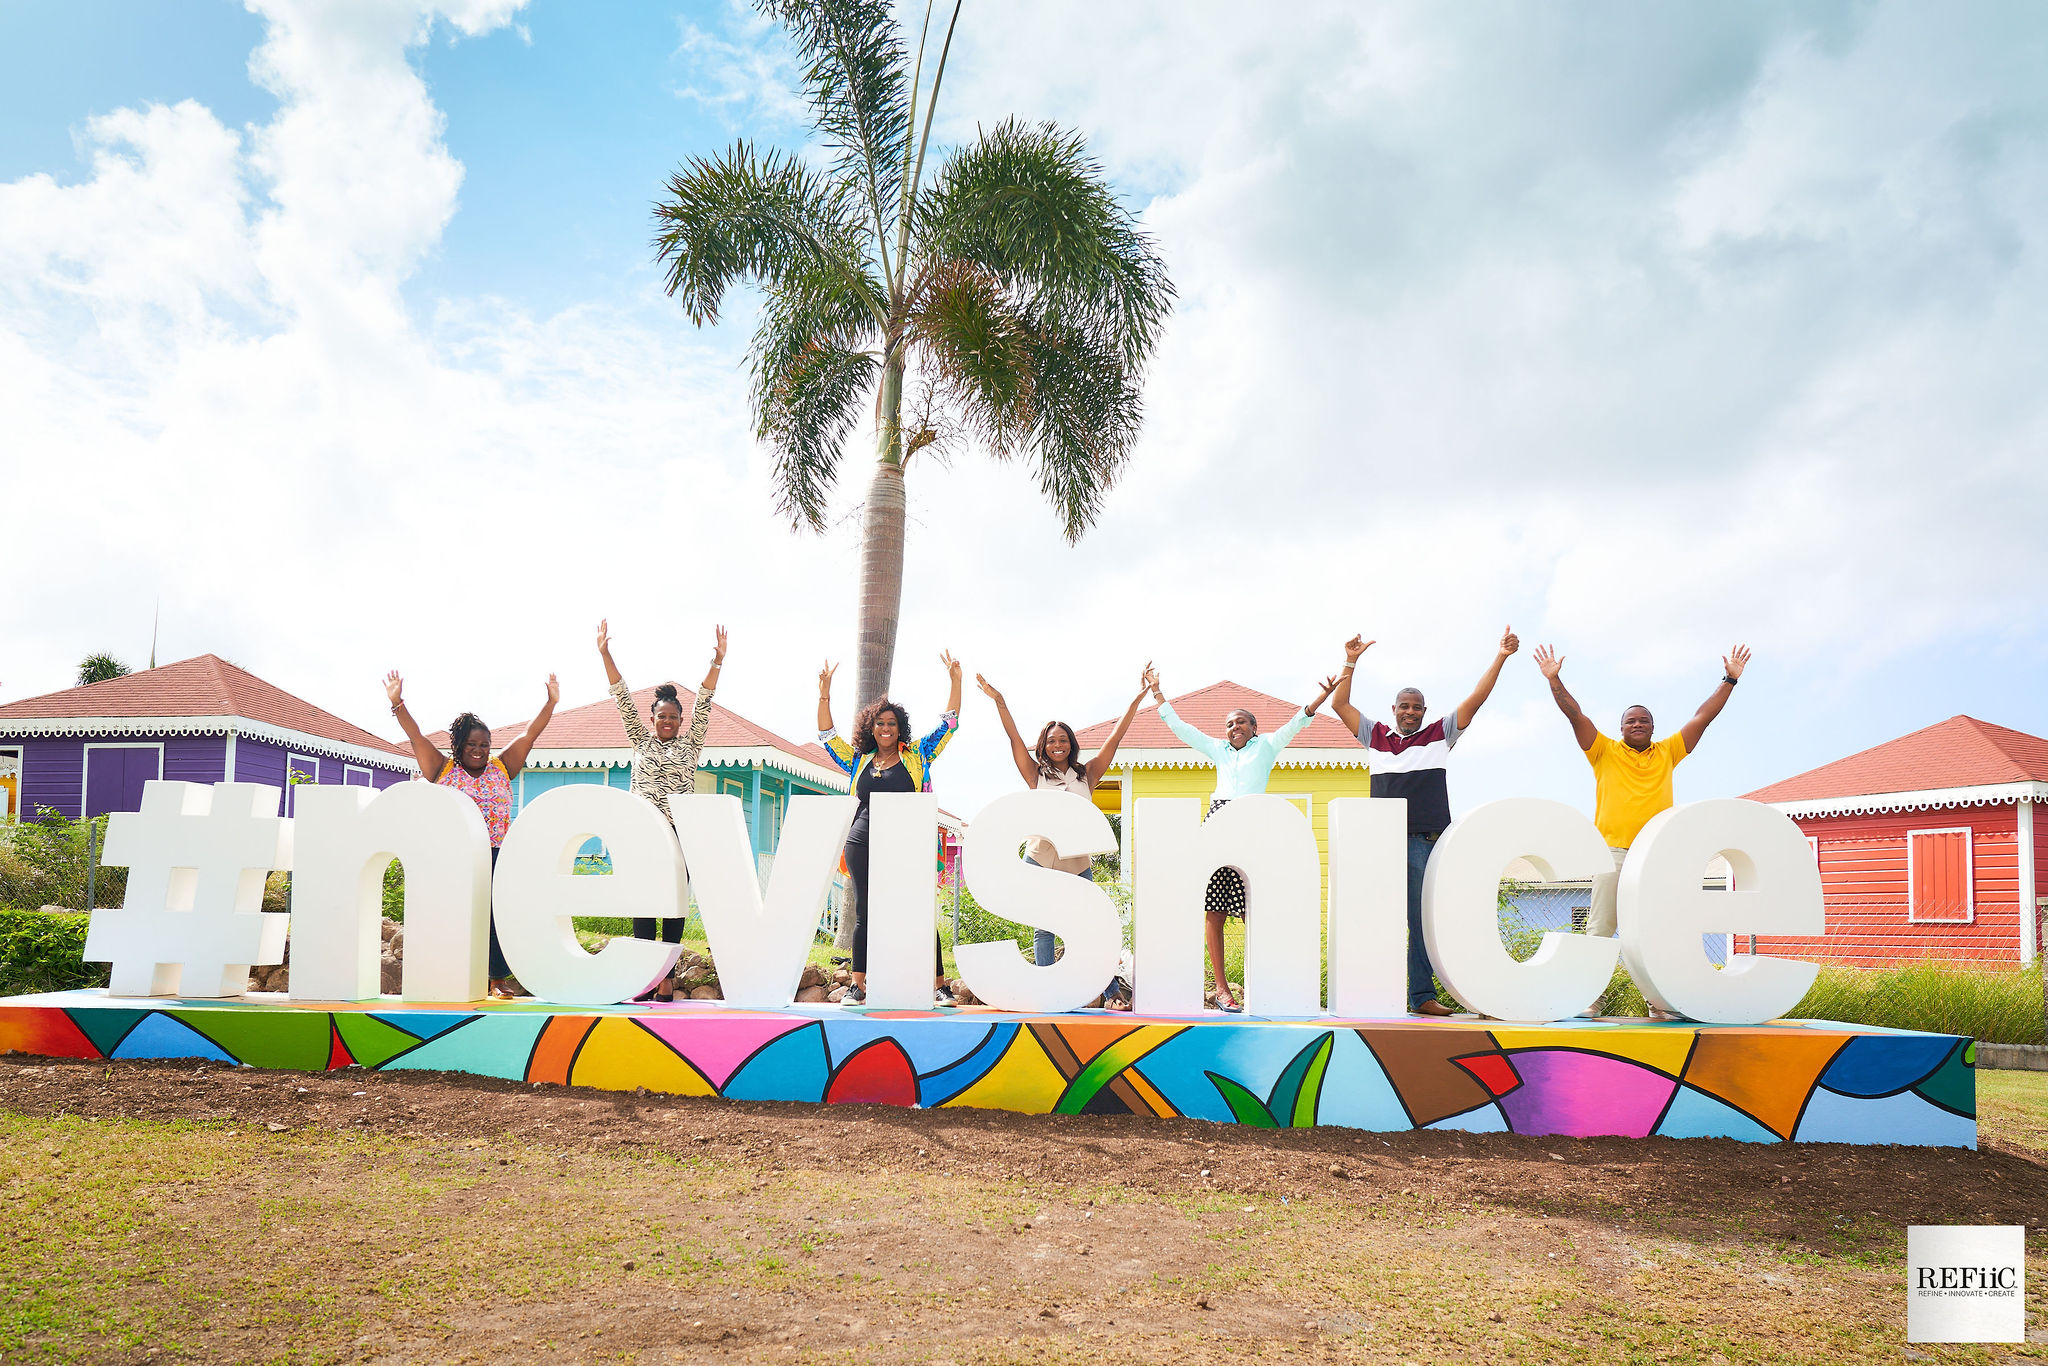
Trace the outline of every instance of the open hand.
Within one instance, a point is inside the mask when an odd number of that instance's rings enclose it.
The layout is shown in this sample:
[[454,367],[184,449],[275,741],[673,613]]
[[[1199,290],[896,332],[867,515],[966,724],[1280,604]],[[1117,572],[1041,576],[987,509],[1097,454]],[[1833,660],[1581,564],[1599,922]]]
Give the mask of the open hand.
[[727,650],[727,632],[723,625],[717,625],[715,629],[715,646],[713,660],[713,666],[721,666]]
[[833,679],[837,666],[827,660],[821,669],[818,680],[821,699],[829,699],[831,691]]
[[394,708],[402,704],[402,676],[394,669],[388,673],[384,680],[384,686],[389,703]]
[[1363,640],[1362,633],[1353,636],[1344,646],[1347,664],[1355,664],[1358,660],[1376,641],[1369,641]]
[[1533,657],[1539,669],[1545,678],[1555,682],[1558,678],[1564,661],[1563,657],[1558,655],[1552,646],[1542,645],[1536,648]]
[[1148,661],[1141,674],[1141,684],[1139,692],[1140,698],[1148,692],[1157,688],[1157,677],[1151,661]]
[[1746,645],[1738,644],[1729,655],[1723,657],[1724,668],[1728,677],[1739,679],[1750,659],[1750,651]]
[[560,692],[559,684],[555,674],[549,673],[546,682],[546,691],[548,703],[551,707],[559,702]]
[[1505,659],[1518,651],[1520,645],[1519,638],[1513,631],[1511,625],[1504,628],[1504,632],[1498,648],[1499,657]]
[[983,675],[976,673],[976,682],[979,688],[994,702],[999,706],[1005,705],[1003,696],[995,686],[989,683]]
[[601,654],[608,654],[609,641],[608,624],[608,619],[602,619],[597,630],[596,643]]
[[1154,700],[1162,705],[1166,701],[1159,675],[1156,669],[1147,669],[1147,683]]

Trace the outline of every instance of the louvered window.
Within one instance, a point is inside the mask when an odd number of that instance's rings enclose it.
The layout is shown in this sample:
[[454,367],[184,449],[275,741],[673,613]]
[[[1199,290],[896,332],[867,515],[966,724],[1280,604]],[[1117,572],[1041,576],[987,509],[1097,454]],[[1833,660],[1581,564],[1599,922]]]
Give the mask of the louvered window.
[[1916,922],[1969,924],[1973,918],[1971,866],[1971,831],[1966,828],[1913,831],[1908,836],[1909,919]]

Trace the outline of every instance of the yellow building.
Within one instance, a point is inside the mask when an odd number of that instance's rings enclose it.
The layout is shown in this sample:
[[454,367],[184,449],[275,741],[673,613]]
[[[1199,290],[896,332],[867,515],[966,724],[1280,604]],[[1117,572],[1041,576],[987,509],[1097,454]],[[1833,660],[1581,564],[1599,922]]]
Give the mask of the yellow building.
[[[1099,808],[1122,817],[1122,853],[1126,879],[1131,868],[1132,802],[1143,797],[1187,797],[1206,801],[1215,789],[1214,765],[1174,736],[1153,707],[1139,712],[1095,796]],[[1327,894],[1329,801],[1342,796],[1370,797],[1369,751],[1329,710],[1320,711],[1278,757],[1266,791],[1294,801],[1311,819],[1323,863],[1324,889]],[[1289,720],[1301,706],[1224,680],[1170,700],[1182,720],[1208,734],[1221,736],[1227,714],[1243,708],[1257,718],[1260,732],[1269,733]],[[1108,721],[1082,729],[1078,737],[1083,753],[1092,755],[1108,738],[1116,723]]]

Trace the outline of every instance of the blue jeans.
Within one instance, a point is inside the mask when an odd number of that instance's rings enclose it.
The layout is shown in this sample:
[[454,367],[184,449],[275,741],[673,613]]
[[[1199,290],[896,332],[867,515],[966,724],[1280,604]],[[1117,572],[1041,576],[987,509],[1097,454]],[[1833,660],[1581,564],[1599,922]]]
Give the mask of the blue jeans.
[[1427,865],[1439,835],[1410,832],[1407,845],[1407,913],[1408,931],[1407,974],[1409,1005],[1411,1009],[1435,997],[1432,968],[1428,956],[1422,925],[1422,889]]
[[[1055,960],[1056,936],[1051,932],[1041,929],[1034,929],[1034,960],[1036,965],[1041,967],[1050,966]],[[1093,882],[1092,868],[1078,871],[1076,875]],[[1028,856],[1023,861],[1035,867],[1044,867],[1032,858]]]

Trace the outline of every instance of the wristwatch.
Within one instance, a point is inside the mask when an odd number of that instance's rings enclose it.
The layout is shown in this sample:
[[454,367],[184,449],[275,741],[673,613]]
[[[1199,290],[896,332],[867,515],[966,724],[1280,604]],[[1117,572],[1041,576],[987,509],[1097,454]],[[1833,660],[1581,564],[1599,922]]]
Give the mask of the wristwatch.
[[1724,674],[1723,682],[1731,686],[1735,686],[1739,683],[1739,679],[1732,675]]

